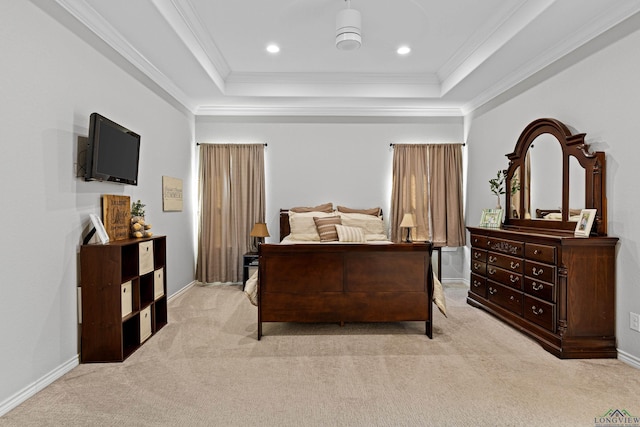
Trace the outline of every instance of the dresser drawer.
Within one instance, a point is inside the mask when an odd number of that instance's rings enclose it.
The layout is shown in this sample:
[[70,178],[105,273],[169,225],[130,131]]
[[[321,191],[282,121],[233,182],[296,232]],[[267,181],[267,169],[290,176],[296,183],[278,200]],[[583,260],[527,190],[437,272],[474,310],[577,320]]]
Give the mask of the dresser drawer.
[[490,265],[487,265],[486,273],[486,277],[489,279],[516,289],[522,290],[523,286],[523,277],[521,274],[505,270],[501,268]]
[[498,252],[517,257],[524,257],[524,242],[513,241],[505,239],[495,238],[487,238],[486,248],[491,251]]
[[475,261],[486,262],[487,258],[487,253],[485,250],[481,250],[474,248],[472,250],[472,260]]
[[529,277],[556,285],[556,267],[551,265],[539,263],[531,261],[525,260],[525,275]]
[[470,290],[474,293],[484,298],[487,298],[486,278],[472,273],[471,278]]
[[555,286],[549,283],[543,282],[537,279],[533,279],[529,277],[524,277],[524,289],[525,293],[526,293],[549,302],[555,302]]
[[478,235],[472,234],[471,237],[471,243],[474,248],[476,247],[479,248],[486,249],[487,247],[487,237],[485,236]]
[[483,277],[486,273],[486,268],[487,264],[484,262],[476,261],[472,261],[471,264],[471,269],[472,273],[475,273],[479,275],[483,275]]
[[531,260],[538,261],[551,264],[556,264],[556,248],[553,246],[534,244],[527,243],[525,246],[525,257]]
[[488,292],[488,299],[494,303],[519,315],[522,316],[523,304],[523,293],[513,289],[499,284],[489,281],[487,282]]
[[553,320],[555,317],[555,305],[526,295],[524,297],[524,318],[550,331],[555,332],[555,329]]
[[524,263],[521,258],[517,258],[493,252],[488,252],[488,264],[497,266],[507,270],[519,273],[523,273]]

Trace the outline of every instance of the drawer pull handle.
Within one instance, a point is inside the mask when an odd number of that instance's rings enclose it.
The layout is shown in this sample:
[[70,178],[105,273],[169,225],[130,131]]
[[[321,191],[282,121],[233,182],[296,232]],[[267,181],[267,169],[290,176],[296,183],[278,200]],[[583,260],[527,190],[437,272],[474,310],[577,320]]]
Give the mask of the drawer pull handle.
[[514,301],[515,299],[516,298],[512,295],[511,297],[510,295],[510,301]]
[[541,251],[537,249],[536,249],[533,251],[534,255],[537,255],[541,253]]
[[515,283],[519,281],[519,277],[518,276],[510,275],[509,278],[512,283]]
[[512,269],[516,269],[519,268],[519,262],[515,262],[514,264],[513,260],[510,264],[510,266]]
[[536,276],[542,275],[544,271],[541,267],[538,271],[535,267],[533,267],[532,274]]
[[480,286],[480,282],[479,282],[475,280],[474,281],[473,283],[474,287],[478,287]]
[[491,287],[489,288],[489,292],[492,296],[493,295],[497,293],[497,289],[495,289]]
[[543,309],[541,308],[536,308],[536,306],[532,306],[532,312],[536,315],[541,315],[543,313]]
[[542,289],[543,289],[544,286],[535,282],[533,282],[532,286],[534,291],[538,291]]
[[490,255],[489,258],[489,262],[495,262],[497,259],[497,257],[493,256]]
[[481,254],[477,252],[474,253],[474,258],[476,259],[480,258]]
[[488,247],[489,246],[491,245],[491,241],[489,239],[487,242]]
[[488,273],[491,275],[495,274],[496,272],[496,270],[489,267],[488,269]]
[[474,270],[478,270],[480,269],[480,265],[478,263],[474,263]]

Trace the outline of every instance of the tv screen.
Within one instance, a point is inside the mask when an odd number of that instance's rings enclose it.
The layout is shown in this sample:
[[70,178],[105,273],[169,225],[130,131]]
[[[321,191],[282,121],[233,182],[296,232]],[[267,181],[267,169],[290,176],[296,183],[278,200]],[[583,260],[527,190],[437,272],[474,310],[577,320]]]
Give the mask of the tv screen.
[[90,126],[86,159],[85,180],[92,180],[109,181],[126,184],[137,185],[140,141],[140,135],[116,123],[97,113],[92,113],[90,117]]

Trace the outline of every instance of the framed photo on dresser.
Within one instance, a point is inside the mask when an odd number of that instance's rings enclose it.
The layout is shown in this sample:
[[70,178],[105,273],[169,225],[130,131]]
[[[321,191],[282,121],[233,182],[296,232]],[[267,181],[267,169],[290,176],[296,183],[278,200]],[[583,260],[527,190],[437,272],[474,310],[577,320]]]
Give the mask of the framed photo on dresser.
[[502,221],[503,213],[503,209],[499,208],[494,209],[484,209],[481,218],[480,227],[493,228],[500,228]]
[[597,209],[582,209],[575,229],[574,235],[578,237],[589,237],[591,230],[596,215]]

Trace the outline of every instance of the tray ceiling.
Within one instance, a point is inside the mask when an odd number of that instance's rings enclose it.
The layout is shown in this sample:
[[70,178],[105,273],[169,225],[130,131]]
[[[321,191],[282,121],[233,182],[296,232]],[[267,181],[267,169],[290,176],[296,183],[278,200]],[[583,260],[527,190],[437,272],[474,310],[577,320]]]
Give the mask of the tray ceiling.
[[[360,11],[362,18],[362,47],[354,51],[340,51],[335,46],[335,19],[338,12],[349,5],[343,0],[108,0],[55,0],[58,10],[71,15],[187,109],[198,115],[337,115],[386,116],[459,116],[475,109],[640,11],[640,2],[633,0],[602,1],[597,0],[350,0],[351,8]],[[272,55],[265,50],[269,43],[279,44],[280,52]],[[403,57],[395,51],[402,45],[409,45],[412,51]]]

